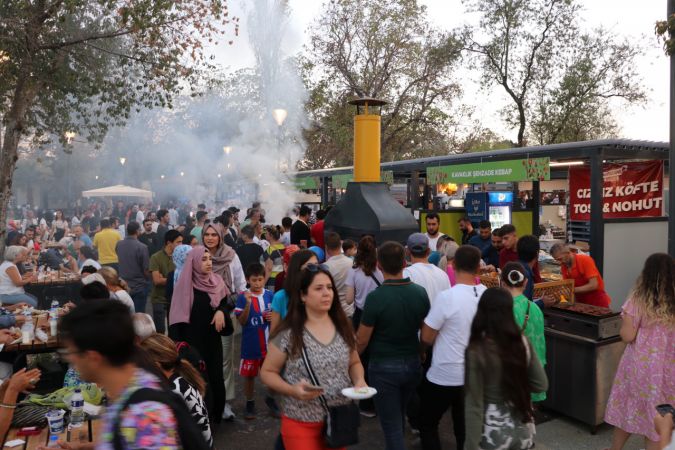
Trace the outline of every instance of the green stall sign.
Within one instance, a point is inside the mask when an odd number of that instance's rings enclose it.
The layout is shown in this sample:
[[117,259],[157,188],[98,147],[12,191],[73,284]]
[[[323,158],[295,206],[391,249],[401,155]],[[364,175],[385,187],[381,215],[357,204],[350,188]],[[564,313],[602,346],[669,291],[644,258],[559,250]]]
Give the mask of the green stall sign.
[[[333,188],[338,189],[346,189],[349,182],[353,181],[353,174],[349,174],[337,175],[332,176],[332,184]],[[384,182],[390,185],[392,185],[394,181],[394,175],[393,171],[381,171],[381,182]]]
[[294,179],[294,185],[297,190],[315,190],[319,189],[319,177],[311,177],[305,176],[307,177],[299,177]]
[[337,175],[332,176],[332,187],[335,189],[345,189],[347,188],[347,184],[353,179],[353,175],[351,173],[347,174]]
[[392,185],[394,182],[394,175],[393,171],[382,171],[381,174],[381,182],[384,182],[388,184],[388,185]]
[[550,161],[547,157],[530,159],[464,164],[427,168],[427,183],[432,184],[461,183],[506,182],[531,181],[539,181],[550,180]]

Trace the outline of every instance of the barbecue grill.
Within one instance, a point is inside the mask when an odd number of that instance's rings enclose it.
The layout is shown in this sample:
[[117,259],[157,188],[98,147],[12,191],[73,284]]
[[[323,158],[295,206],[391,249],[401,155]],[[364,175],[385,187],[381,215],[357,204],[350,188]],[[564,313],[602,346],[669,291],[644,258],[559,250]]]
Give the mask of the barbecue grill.
[[549,379],[549,388],[546,399],[542,404],[547,408],[589,424],[594,435],[597,426],[603,423],[606,405],[617,368],[625,346],[619,336],[621,321],[620,314],[609,309],[577,303],[575,304],[561,304],[544,310],[547,357],[546,371]]

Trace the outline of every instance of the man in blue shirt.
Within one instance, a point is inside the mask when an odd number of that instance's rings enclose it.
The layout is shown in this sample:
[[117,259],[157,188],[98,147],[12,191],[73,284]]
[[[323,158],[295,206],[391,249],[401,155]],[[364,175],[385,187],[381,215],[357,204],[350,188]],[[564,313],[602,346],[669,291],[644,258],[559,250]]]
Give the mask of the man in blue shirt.
[[77,240],[82,242],[84,246],[90,247],[94,247],[91,239],[90,236],[85,233],[84,232],[82,225],[78,225],[73,228],[73,232]]
[[482,220],[479,224],[479,234],[473,236],[469,239],[468,244],[477,247],[482,253],[492,244],[491,235],[492,232],[491,227],[491,223],[487,220]]

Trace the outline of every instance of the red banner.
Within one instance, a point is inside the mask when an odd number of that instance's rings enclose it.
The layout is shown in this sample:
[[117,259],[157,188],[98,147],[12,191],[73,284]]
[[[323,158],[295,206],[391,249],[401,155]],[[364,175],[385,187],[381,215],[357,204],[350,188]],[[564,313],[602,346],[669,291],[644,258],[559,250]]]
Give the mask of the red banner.
[[[603,164],[604,187],[603,192],[603,218],[614,218],[657,217],[663,216],[663,161],[650,161],[646,162],[629,162],[621,164]],[[590,221],[590,169],[586,166],[572,166],[569,170],[570,204],[570,219],[576,221]]]

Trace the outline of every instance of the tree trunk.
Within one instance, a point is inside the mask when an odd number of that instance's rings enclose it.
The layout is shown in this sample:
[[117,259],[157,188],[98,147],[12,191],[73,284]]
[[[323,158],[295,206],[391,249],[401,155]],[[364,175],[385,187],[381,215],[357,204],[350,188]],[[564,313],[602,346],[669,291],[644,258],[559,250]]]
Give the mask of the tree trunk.
[[12,193],[13,176],[18,158],[18,147],[23,130],[26,114],[35,98],[36,90],[30,83],[27,76],[19,78],[12,100],[12,104],[8,114],[4,118],[4,133],[0,155],[0,251],[4,251],[5,244],[7,209]]
[[520,125],[519,126],[517,146],[522,148],[525,144],[524,137],[524,133],[526,125],[526,119],[525,112],[522,102],[517,104],[519,115],[519,121]]

